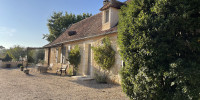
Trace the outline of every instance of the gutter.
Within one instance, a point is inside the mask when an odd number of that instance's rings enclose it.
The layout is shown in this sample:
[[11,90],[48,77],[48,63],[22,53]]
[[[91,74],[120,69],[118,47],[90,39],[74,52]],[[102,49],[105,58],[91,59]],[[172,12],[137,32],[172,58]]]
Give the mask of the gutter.
[[103,34],[96,35],[85,37],[83,38],[70,40],[58,43],[48,46],[44,46],[44,48],[52,47],[57,45],[66,43],[70,42],[79,41],[77,40],[82,40],[90,38],[92,38],[96,37],[110,34],[118,32],[117,31],[116,29],[115,31],[107,32],[106,32]]

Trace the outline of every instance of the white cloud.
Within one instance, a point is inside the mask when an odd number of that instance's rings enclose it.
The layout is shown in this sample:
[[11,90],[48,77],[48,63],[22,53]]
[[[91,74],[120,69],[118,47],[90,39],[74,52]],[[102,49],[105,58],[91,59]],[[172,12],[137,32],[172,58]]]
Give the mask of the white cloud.
[[7,35],[11,37],[13,36],[16,31],[17,30],[13,28],[3,27],[0,26],[0,35]]

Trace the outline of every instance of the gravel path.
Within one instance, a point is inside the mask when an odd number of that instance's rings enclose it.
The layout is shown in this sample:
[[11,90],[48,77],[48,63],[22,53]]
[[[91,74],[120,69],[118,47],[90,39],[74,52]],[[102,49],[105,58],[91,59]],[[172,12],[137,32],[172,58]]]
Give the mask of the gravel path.
[[117,85],[109,84],[99,84],[94,81],[78,81],[70,77],[57,76],[57,75],[49,73],[45,74],[39,74],[34,68],[30,68],[30,75],[27,75],[17,69],[0,69],[0,100],[129,100],[126,96],[122,91],[121,86]]

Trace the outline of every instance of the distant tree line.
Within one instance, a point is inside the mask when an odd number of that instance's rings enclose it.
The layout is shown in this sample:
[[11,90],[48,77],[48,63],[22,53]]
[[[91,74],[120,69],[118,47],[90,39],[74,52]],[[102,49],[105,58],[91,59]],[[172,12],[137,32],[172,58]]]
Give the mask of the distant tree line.
[[[0,50],[0,58],[4,61],[21,61],[25,59],[26,59],[27,55],[27,49],[24,47],[17,45],[15,46],[14,46],[8,49],[4,49],[6,48],[2,46],[0,46],[1,47]],[[31,50],[29,51],[28,52],[28,62],[31,63],[38,63],[44,60],[44,50]]]

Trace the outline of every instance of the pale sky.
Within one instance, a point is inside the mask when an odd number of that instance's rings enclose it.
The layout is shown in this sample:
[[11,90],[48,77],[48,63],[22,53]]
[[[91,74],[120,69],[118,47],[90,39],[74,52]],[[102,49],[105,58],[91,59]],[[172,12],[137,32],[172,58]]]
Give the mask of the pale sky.
[[[0,0],[0,45],[5,46],[3,47],[9,48],[15,45],[18,45],[26,47],[41,47],[48,43],[46,40],[42,39],[44,34],[50,33],[48,32],[47,21],[53,13],[54,11],[58,12],[59,11],[72,13],[77,14],[87,13],[91,13],[94,15],[100,12],[99,10],[103,5],[103,0]],[[123,2],[127,0],[118,0]]]

